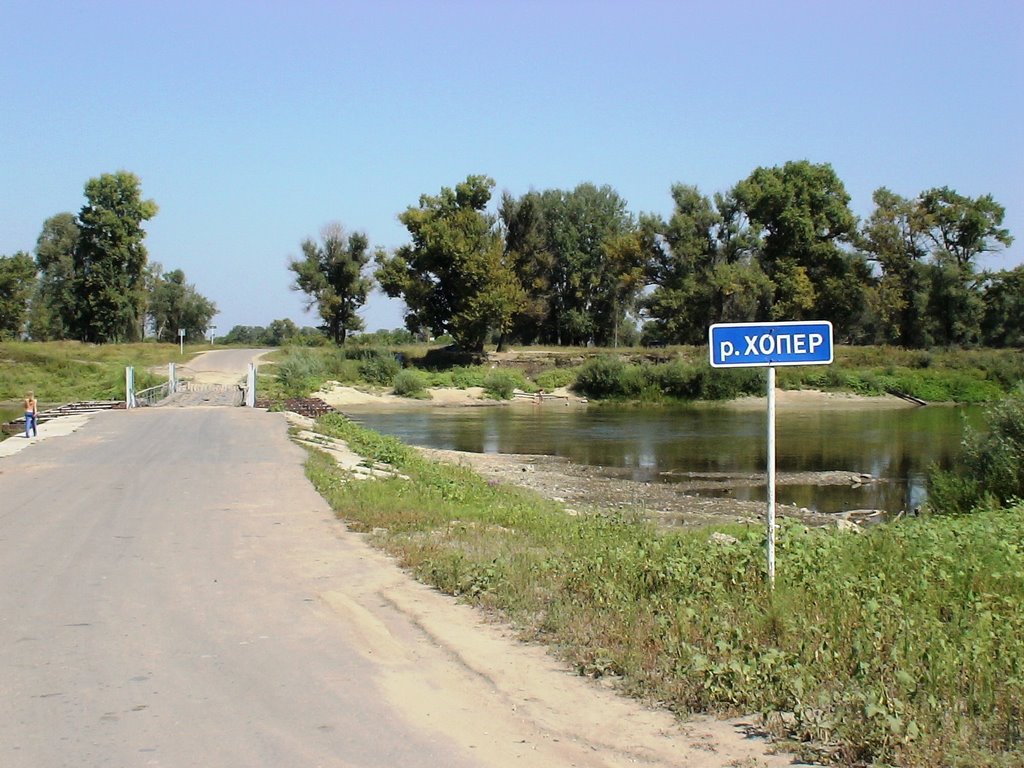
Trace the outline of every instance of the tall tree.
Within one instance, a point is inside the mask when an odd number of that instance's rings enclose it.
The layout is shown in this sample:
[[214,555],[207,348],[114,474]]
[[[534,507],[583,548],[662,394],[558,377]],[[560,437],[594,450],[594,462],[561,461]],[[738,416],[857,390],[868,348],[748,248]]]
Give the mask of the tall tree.
[[863,228],[863,244],[869,259],[877,264],[881,274],[868,294],[868,301],[878,327],[877,340],[904,346],[926,346],[930,342],[924,321],[927,308],[929,279],[925,259],[927,251],[922,242],[923,223],[914,201],[906,199],[883,187],[873,193],[875,208]]
[[178,340],[178,330],[185,330],[185,339],[201,339],[205,337],[211,321],[218,311],[214,303],[199,293],[194,286],[186,281],[185,273],[179,269],[163,274],[159,264],[153,264],[148,310],[149,321],[154,334],[159,341],[174,343]]
[[376,278],[387,295],[403,299],[406,305],[406,325],[413,333],[427,327],[436,334],[449,333],[460,347],[471,352],[481,352],[491,331],[504,335],[511,329],[513,314],[523,301],[524,293],[505,256],[502,239],[494,216],[485,212],[495,182],[487,176],[472,175],[453,189],[444,186],[437,196],[421,195],[418,207],[410,207],[398,217],[408,231],[412,242],[399,248],[393,255],[378,251]]
[[357,312],[366,300],[372,282],[362,273],[369,260],[369,242],[365,235],[357,232],[347,236],[340,224],[334,223],[323,228],[320,245],[308,238],[301,243],[303,255],[301,259],[290,259],[289,268],[296,276],[292,287],[307,294],[307,311],[316,306],[323,323],[322,329],[337,344],[343,344],[349,331],[363,330],[363,323]]
[[645,330],[645,339],[665,343],[700,343],[710,318],[711,293],[708,277],[716,262],[718,253],[715,231],[722,221],[710,199],[693,186],[678,184],[672,186],[673,214],[667,222],[657,216],[649,215],[642,217],[641,224],[648,253],[647,278],[653,288],[642,302],[650,322]]
[[511,334],[517,341],[528,344],[544,339],[545,328],[549,321],[554,298],[555,255],[549,246],[544,227],[543,204],[539,193],[531,192],[517,199],[505,192],[498,212],[505,231],[505,246],[506,260],[524,289],[525,298],[513,317]]
[[734,188],[733,195],[750,222],[761,231],[763,242],[760,252],[761,265],[776,287],[772,315],[776,318],[801,319],[812,318],[834,321],[839,333],[850,339],[864,306],[863,288],[871,272],[861,256],[842,247],[854,243],[857,237],[856,220],[849,207],[849,197],[843,184],[829,164],[813,164],[807,161],[794,161],[781,167],[759,168]]
[[666,343],[703,343],[708,325],[712,323],[751,321],[765,317],[775,288],[752,255],[760,243],[746,225],[734,199],[728,195],[716,195],[713,201],[691,185],[677,184],[672,187],[673,214],[667,222],[655,215],[641,216],[641,227],[648,257],[648,281],[652,289],[641,301],[649,321],[644,330],[646,340]]
[[[621,261],[630,251],[621,247],[630,241],[621,237],[636,234],[636,226],[624,199],[611,187],[584,183],[569,191],[555,189],[528,193],[517,201],[505,197],[501,211],[510,263],[528,294],[527,302],[517,319],[516,327],[525,342],[535,341],[557,344],[613,343],[614,332],[634,303],[640,287],[639,282],[613,274],[618,267],[608,260],[612,253]],[[640,254],[634,250],[632,262],[619,264],[624,270],[634,270]]]
[[34,289],[36,280],[36,264],[28,253],[20,251],[12,256],[0,256],[0,340],[15,339],[21,338],[25,330],[29,307],[29,301]]
[[946,187],[927,190],[916,201],[917,214],[922,224],[923,237],[929,244],[934,265],[929,303],[929,313],[932,320],[932,334],[936,343],[965,345],[977,343],[980,339],[984,308],[981,295],[982,276],[978,274],[976,260],[981,254],[999,250],[1012,244],[1013,239],[1008,230],[1002,227],[1005,210],[989,194],[973,199]]
[[33,339],[42,341],[68,338],[76,324],[77,304],[74,291],[75,255],[79,241],[79,227],[74,214],[64,212],[51,217],[45,221],[36,244],[36,261],[39,277],[30,315],[30,334]]
[[96,342],[137,341],[143,337],[146,297],[145,275],[147,252],[143,242],[145,235],[142,224],[156,215],[158,208],[154,201],[142,199],[141,182],[137,176],[126,170],[89,180],[85,186],[86,203],[79,215],[80,238],[75,252],[73,288],[76,303],[75,332],[83,341]]
[[982,322],[982,343],[988,346],[1001,347],[1024,347],[1024,266],[1019,266],[1014,269],[991,274],[986,277],[983,299],[984,305],[984,314]]

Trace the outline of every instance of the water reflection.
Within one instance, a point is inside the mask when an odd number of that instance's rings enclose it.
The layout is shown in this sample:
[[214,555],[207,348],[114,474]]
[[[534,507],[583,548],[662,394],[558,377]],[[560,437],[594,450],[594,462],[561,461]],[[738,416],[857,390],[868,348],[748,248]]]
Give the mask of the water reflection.
[[[559,455],[592,466],[626,469],[635,480],[671,482],[688,472],[764,473],[766,460],[765,412],[702,407],[684,409],[596,407],[584,410],[546,406],[454,409],[408,408],[392,410],[350,409],[353,416],[369,427],[416,445],[473,452]],[[893,512],[914,508],[924,501],[926,472],[932,463],[948,467],[959,450],[963,420],[976,421],[976,410],[942,407],[924,408],[778,411],[777,418],[777,467],[780,472],[844,470],[870,474],[886,481],[857,487],[778,486],[778,501],[825,512],[862,508],[883,509]],[[763,500],[765,488],[736,488],[734,498]]]

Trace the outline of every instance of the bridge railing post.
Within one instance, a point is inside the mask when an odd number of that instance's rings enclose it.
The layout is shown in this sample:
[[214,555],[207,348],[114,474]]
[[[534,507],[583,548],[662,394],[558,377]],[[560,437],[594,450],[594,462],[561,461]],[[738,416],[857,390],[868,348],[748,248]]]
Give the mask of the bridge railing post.
[[245,406],[251,408],[255,408],[256,384],[256,365],[251,362],[248,365],[247,380],[245,394]]
[[127,409],[136,408],[134,371],[134,367],[128,366],[125,370],[125,374],[126,396],[125,400]]

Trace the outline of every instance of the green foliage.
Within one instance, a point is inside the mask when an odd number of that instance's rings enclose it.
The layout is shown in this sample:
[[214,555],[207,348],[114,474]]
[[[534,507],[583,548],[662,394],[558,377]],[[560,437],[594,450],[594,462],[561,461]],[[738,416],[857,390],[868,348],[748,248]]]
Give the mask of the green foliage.
[[524,389],[530,386],[519,371],[506,369],[493,369],[488,372],[483,381],[483,386],[487,394],[495,399],[508,400],[512,398],[515,389]]
[[506,194],[499,212],[505,227],[505,248],[517,277],[526,292],[526,301],[521,304],[513,325],[514,338],[524,343],[544,343],[583,345],[591,341],[604,346],[616,343],[643,283],[646,254],[625,200],[612,187],[582,183],[570,191],[554,189],[529,193],[517,200]]
[[37,341],[49,341],[69,338],[75,325],[76,311],[76,302],[74,294],[75,254],[78,247],[80,233],[78,223],[73,214],[65,212],[49,218],[44,223],[36,245],[36,261],[39,273],[38,289],[32,300],[32,315],[30,321],[30,336]]
[[607,397],[613,397],[620,394],[622,390],[621,381],[627,365],[620,357],[612,356],[601,356],[587,361],[580,369],[577,375],[575,390],[590,397],[602,398]]
[[1024,500],[1024,384],[1012,395],[986,409],[984,430],[975,430],[966,425],[962,454],[955,469],[951,471],[933,469],[929,478],[929,509],[940,514],[961,514],[983,507],[998,507]]
[[786,389],[813,388],[854,392],[861,395],[879,395],[896,392],[909,394],[929,402],[983,403],[995,400],[1013,389],[1024,377],[1024,359],[1013,351],[977,350],[949,350],[929,352],[918,350],[905,350],[889,347],[843,347],[837,347],[835,364],[828,366],[780,368],[777,375],[778,387]]
[[505,333],[510,329],[513,312],[522,303],[523,291],[506,261],[501,237],[494,218],[485,212],[494,182],[485,176],[470,176],[453,190],[445,186],[437,196],[421,195],[418,207],[410,207],[398,217],[408,231],[412,242],[391,255],[379,251],[376,257],[378,268],[375,275],[382,289],[391,297],[402,298],[407,307],[406,324],[410,330],[429,329],[435,333],[450,333],[462,349],[475,352],[481,350],[490,330]]
[[137,341],[142,339],[146,299],[145,272],[147,252],[143,242],[145,235],[142,224],[157,214],[157,203],[142,198],[141,183],[138,177],[125,170],[88,180],[85,186],[86,201],[78,216],[79,237],[74,255],[74,274],[72,288],[75,304],[73,333],[84,341],[97,342]]
[[0,400],[20,399],[27,390],[33,390],[41,403],[62,403],[92,399],[124,400],[125,367],[131,365],[136,367],[136,385],[140,389],[157,384],[165,378],[148,373],[147,368],[158,365],[166,366],[167,361],[178,358],[178,346],[149,343],[98,346],[66,341],[62,342],[0,342]]
[[984,313],[982,321],[982,340],[985,345],[999,347],[1024,347],[1024,264],[1014,269],[989,275],[986,281],[984,296]]
[[410,345],[418,341],[413,333],[402,327],[390,330],[380,330],[369,333],[362,333],[349,337],[346,343],[359,346],[391,346]]
[[396,376],[402,369],[401,363],[397,361],[393,355],[383,354],[372,354],[363,358],[358,367],[360,376],[365,380],[371,383],[387,386],[391,386]]
[[730,527],[735,543],[709,541],[708,531],[657,530],[628,516],[567,515],[555,505],[519,491],[490,484],[463,468],[432,464],[391,438],[381,438],[335,415],[320,422],[369,459],[389,461],[411,479],[341,484],[341,471],[316,456],[306,465],[314,483],[352,528],[375,531],[375,540],[425,581],[473,603],[502,611],[523,631],[551,645],[583,674],[619,677],[622,688],[678,711],[761,712],[775,731],[806,742],[808,753],[842,764],[898,765],[913,768],[938,765],[1019,765],[1024,756],[1024,548],[1024,505],[965,517],[908,519],[856,535],[784,523],[778,538],[778,574],[774,593],[766,588],[762,528]]
[[539,388],[549,392],[559,388],[572,386],[576,381],[577,377],[577,370],[573,368],[553,368],[542,371],[535,376],[534,381]]
[[425,375],[418,371],[411,369],[406,369],[401,371],[394,377],[393,384],[393,391],[395,395],[412,398],[420,398],[425,396],[425,389],[427,385],[427,381]]
[[302,397],[307,396],[318,388],[324,379],[324,367],[321,358],[304,349],[296,349],[284,359],[277,363],[275,369],[276,379],[282,394],[286,397]]
[[20,338],[25,329],[29,306],[29,299],[34,291],[36,280],[36,264],[27,253],[19,252],[12,256],[0,256],[0,340]]
[[356,233],[346,236],[340,224],[331,224],[324,228],[319,245],[310,238],[301,243],[303,259],[289,259],[289,269],[296,274],[293,288],[307,294],[307,311],[315,306],[323,322],[323,331],[337,344],[344,344],[348,331],[357,331],[363,329],[363,323],[357,312],[365,302],[372,282],[362,274],[369,259],[369,242],[365,235]]
[[593,398],[624,399],[652,401],[667,398],[677,400],[723,400],[764,392],[763,374],[754,370],[714,370],[706,363],[695,364],[683,361],[661,364],[629,365],[619,357],[603,356],[588,361],[580,370],[573,389]]
[[184,273],[181,269],[162,274],[158,265],[153,266],[147,313],[154,334],[159,342],[174,343],[178,341],[178,330],[184,330],[186,340],[199,341],[204,339],[212,319],[217,313],[216,305],[197,291],[194,285],[187,283]]

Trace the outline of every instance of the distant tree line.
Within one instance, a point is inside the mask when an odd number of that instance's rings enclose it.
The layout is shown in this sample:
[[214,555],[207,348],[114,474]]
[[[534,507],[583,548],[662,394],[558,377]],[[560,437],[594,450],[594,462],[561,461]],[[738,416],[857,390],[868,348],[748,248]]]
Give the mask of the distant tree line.
[[282,346],[286,344],[296,344],[302,346],[320,346],[328,343],[326,336],[318,328],[304,327],[300,328],[290,319],[285,318],[271,321],[268,326],[254,326],[236,325],[225,335],[217,338],[218,343],[252,346]]
[[[908,346],[1024,346],[1024,266],[998,273],[981,270],[978,257],[1009,246],[1014,239],[1002,225],[1005,210],[989,194],[973,199],[944,186],[906,199],[883,187],[874,193],[874,210],[864,222],[853,215],[845,187],[830,165],[798,161],[756,170],[727,191],[709,196],[690,184],[672,186],[672,215],[631,214],[625,201],[612,187],[582,184],[571,190],[531,191],[519,197],[503,194],[495,213],[488,212],[494,180],[476,175],[435,195],[426,195],[399,215],[411,241],[390,253],[376,249],[374,276],[385,294],[405,301],[407,329],[415,333],[449,334],[466,350],[481,350],[486,341],[549,345],[701,344],[711,323],[811,319],[832,321],[840,341]],[[363,234],[346,237],[337,226],[325,234],[322,244],[303,242],[304,258],[291,260],[296,289],[306,292],[335,341],[344,341],[343,329],[360,328],[355,310],[365,299],[369,243]]]
[[164,271],[159,263],[148,263],[143,224],[157,214],[157,203],[143,198],[140,180],[132,173],[122,171],[89,180],[85,186],[86,203],[77,216],[60,212],[45,221],[36,245],[35,258],[23,251],[0,259],[0,338],[29,338],[42,341],[68,339],[94,343],[139,341],[148,335],[167,342],[177,341],[179,329],[184,329],[188,339],[204,338],[217,309],[214,303],[200,294],[181,270]]

